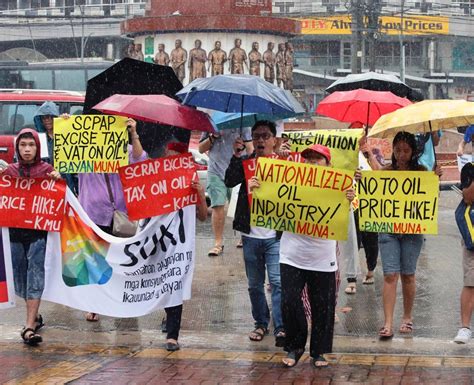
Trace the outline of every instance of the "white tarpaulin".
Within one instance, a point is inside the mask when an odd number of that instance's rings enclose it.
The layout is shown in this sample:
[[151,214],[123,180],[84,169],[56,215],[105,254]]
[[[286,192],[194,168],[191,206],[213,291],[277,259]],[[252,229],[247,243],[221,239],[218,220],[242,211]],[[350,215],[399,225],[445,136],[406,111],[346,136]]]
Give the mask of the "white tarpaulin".
[[70,204],[61,233],[48,233],[45,269],[45,288],[42,299],[54,302],[82,310],[115,317],[138,317],[165,307],[175,306],[190,298],[195,256],[195,229],[196,213],[194,204],[172,213],[152,218],[141,229],[136,235],[130,238],[118,238],[105,233],[90,220],[72,193],[68,189],[66,198]]

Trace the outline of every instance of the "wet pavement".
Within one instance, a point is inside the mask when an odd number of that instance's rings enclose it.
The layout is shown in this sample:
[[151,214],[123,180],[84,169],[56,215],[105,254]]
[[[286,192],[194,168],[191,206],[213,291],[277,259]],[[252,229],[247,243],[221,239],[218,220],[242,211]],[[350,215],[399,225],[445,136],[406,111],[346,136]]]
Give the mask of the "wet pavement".
[[[340,321],[337,325],[331,368],[322,370],[312,369],[306,354],[296,368],[289,370],[281,366],[282,351],[274,346],[274,338],[268,335],[261,343],[250,342],[247,334],[253,327],[241,250],[234,247],[239,237],[232,231],[230,217],[226,224],[224,256],[208,258],[206,253],[213,243],[209,220],[197,227],[197,256],[192,299],[184,304],[180,352],[170,353],[163,349],[164,337],[160,330],[163,311],[139,318],[119,319],[104,317],[97,323],[86,322],[82,312],[44,301],[41,308],[46,324],[42,334],[45,341],[39,348],[29,348],[20,342],[19,334],[24,316],[24,307],[20,302],[17,308],[0,312],[0,383],[55,383],[174,384],[276,383],[281,384],[347,384],[358,383],[389,384],[474,384],[474,341],[467,345],[458,345],[452,342],[459,324],[459,296],[462,286],[460,237],[454,219],[454,210],[460,198],[452,191],[443,191],[440,195],[439,236],[427,236],[417,269],[417,292],[414,310],[414,334],[406,338],[396,332],[392,341],[378,341],[377,332],[383,321],[381,298],[382,277],[380,263],[376,270],[375,285],[357,285],[357,293],[351,296],[344,293],[345,279],[339,292],[337,311]],[[399,290],[394,320],[401,318],[401,294]],[[366,268],[361,250],[361,278]]]

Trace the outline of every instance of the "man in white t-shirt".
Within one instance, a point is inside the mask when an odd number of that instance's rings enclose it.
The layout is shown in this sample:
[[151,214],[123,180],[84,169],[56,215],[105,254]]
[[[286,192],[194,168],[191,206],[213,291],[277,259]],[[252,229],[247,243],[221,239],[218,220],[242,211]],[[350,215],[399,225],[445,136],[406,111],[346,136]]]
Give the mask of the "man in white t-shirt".
[[233,225],[234,230],[242,232],[244,261],[248,280],[249,293],[255,326],[249,335],[251,341],[261,341],[268,332],[268,328],[270,321],[270,313],[264,290],[265,275],[267,271],[271,287],[272,315],[274,327],[275,345],[283,348],[285,341],[285,335],[282,318],[281,307],[281,290],[279,257],[281,232],[250,226],[250,212],[247,188],[242,160],[246,158],[252,158],[272,155],[276,141],[276,128],[274,123],[270,121],[258,121],[252,128],[252,137],[254,152],[249,156],[241,156],[244,141],[240,138],[236,139],[234,145],[234,153],[225,174],[225,183],[227,187],[233,187],[241,183]]

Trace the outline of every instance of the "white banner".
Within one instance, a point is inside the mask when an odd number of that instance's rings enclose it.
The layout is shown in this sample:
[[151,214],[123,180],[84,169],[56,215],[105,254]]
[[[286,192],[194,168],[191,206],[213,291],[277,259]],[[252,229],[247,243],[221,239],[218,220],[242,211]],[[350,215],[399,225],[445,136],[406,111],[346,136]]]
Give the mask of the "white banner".
[[162,308],[175,306],[190,298],[195,256],[195,226],[196,216],[195,205],[188,206],[179,211],[153,218],[146,223],[136,235],[130,238],[118,238],[105,233],[90,220],[75,197],[68,188],[67,199],[71,208],[66,215],[63,231],[59,233],[48,233],[45,269],[45,288],[42,298],[54,302],[82,310],[115,317],[138,317]]
[[1,228],[0,237],[0,309],[4,309],[16,306],[15,305],[15,296],[13,276],[12,267],[11,252],[9,238],[9,232],[8,228]]

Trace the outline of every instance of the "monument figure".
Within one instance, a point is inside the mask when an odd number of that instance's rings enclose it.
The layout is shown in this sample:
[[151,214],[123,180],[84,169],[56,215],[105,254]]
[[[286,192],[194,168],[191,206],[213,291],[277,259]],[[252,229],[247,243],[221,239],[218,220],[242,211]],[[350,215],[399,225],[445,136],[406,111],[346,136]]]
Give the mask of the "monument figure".
[[191,49],[189,56],[189,60],[188,64],[190,73],[190,82],[197,78],[204,78],[207,76],[205,63],[207,59],[207,55],[205,50],[201,48],[201,40],[195,40],[195,48]]
[[251,75],[260,76],[260,64],[263,63],[262,56],[262,54],[258,51],[259,47],[259,43],[257,42],[253,42],[252,45],[252,50],[250,51],[248,56],[249,60],[249,74]]
[[163,44],[158,44],[158,51],[154,59],[154,63],[165,66],[168,66],[170,62],[170,58],[168,54],[168,53],[165,52],[165,45]]
[[207,68],[211,70],[211,76],[220,75],[224,74],[224,64],[227,60],[227,53],[221,49],[221,42],[216,40],[215,44],[215,48],[209,52],[208,59],[209,63]]
[[264,53],[263,55],[264,69],[264,79],[269,82],[273,84],[275,80],[275,68],[276,56],[274,52],[273,51],[274,47],[274,43],[272,42],[268,42],[267,49]]
[[285,51],[284,55],[285,59],[285,86],[284,88],[291,91],[293,90],[293,79],[294,57],[294,52],[292,44],[290,42],[286,42],[285,45]]
[[244,74],[244,63],[246,67],[248,67],[247,62],[247,55],[245,51],[241,47],[241,39],[237,38],[234,43],[234,48],[230,51],[229,56],[229,69],[232,74]]
[[187,60],[187,52],[182,46],[182,41],[178,39],[175,42],[175,48],[171,52],[171,65],[176,75],[181,82],[183,82],[185,75],[185,64]]
[[285,63],[285,44],[283,43],[279,43],[278,46],[278,51],[276,55],[276,72],[277,86],[280,87],[285,85],[285,76],[286,72]]

